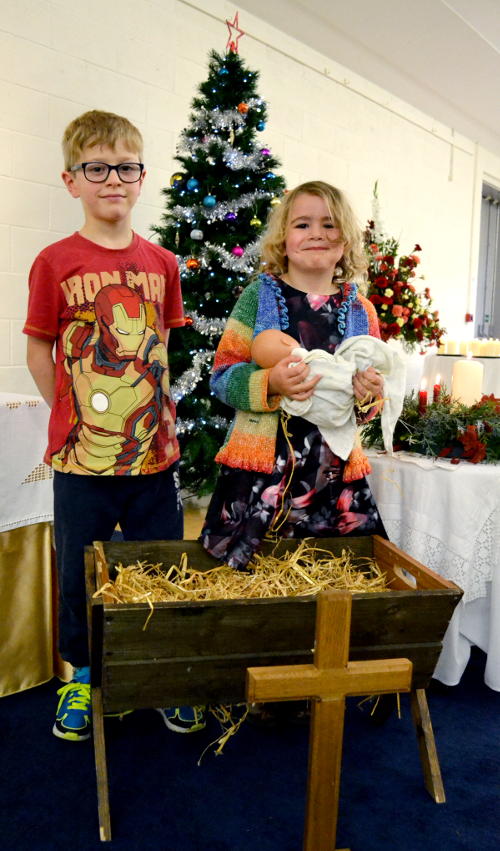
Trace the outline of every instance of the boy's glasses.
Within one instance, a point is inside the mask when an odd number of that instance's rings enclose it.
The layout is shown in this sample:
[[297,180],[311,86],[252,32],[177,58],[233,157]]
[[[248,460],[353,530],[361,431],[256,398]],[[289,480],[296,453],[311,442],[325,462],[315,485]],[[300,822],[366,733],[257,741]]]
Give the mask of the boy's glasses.
[[86,179],[91,182],[98,183],[105,182],[112,170],[115,170],[120,180],[127,183],[133,183],[140,180],[145,165],[141,163],[122,163],[118,165],[112,165],[101,162],[85,162],[70,168],[71,173],[82,169]]

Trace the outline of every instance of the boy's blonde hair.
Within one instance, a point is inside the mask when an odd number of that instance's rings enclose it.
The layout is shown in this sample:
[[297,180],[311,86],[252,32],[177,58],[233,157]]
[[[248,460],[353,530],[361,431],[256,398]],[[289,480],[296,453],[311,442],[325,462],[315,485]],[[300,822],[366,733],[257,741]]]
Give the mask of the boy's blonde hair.
[[340,231],[341,238],[344,243],[344,254],[338,265],[342,267],[342,280],[363,282],[366,278],[366,272],[368,264],[363,245],[362,232],[351,207],[342,191],[324,181],[310,181],[301,184],[285,194],[280,203],[273,208],[269,217],[267,228],[261,243],[261,266],[263,271],[280,276],[286,272],[288,267],[288,259],[285,253],[285,241],[290,219],[292,206],[297,197],[302,194],[310,194],[322,198],[325,202],[335,225]]
[[131,151],[137,152],[141,161],[143,153],[143,139],[141,133],[128,119],[110,112],[91,110],[74,119],[67,127],[63,135],[62,146],[65,166],[65,170],[69,170],[81,160],[81,154],[85,147],[96,145],[106,145],[114,149],[119,140]]

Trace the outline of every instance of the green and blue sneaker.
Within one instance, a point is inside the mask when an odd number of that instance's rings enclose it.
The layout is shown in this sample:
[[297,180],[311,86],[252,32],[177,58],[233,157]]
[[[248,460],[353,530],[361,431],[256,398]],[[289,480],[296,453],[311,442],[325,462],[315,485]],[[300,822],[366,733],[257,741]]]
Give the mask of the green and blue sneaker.
[[205,728],[206,724],[205,715],[205,706],[181,706],[177,707],[156,708],[161,715],[167,727],[174,732],[185,733],[197,732]]
[[91,734],[91,704],[90,681],[90,668],[87,666],[74,669],[73,679],[56,692],[61,697],[57,708],[56,719],[52,731],[55,736],[71,741],[82,741],[88,739]]

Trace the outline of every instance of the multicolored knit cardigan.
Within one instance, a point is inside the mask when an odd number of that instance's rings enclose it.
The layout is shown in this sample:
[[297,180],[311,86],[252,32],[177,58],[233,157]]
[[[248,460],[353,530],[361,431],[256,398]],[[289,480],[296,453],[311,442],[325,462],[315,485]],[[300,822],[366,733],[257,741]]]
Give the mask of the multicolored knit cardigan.
[[[252,360],[250,351],[253,338],[263,330],[271,329],[286,330],[289,326],[287,307],[277,279],[267,274],[261,274],[258,279],[245,288],[229,317],[215,356],[210,388],[220,400],[237,410],[225,441],[215,460],[230,467],[265,473],[272,472],[275,461],[276,438],[280,414],[280,395],[268,395],[269,369],[262,369]],[[380,337],[377,315],[374,306],[358,293],[355,283],[342,284],[343,300],[339,312],[339,330],[344,331],[344,339],[361,334],[369,334]],[[368,470],[364,470],[358,478]]]

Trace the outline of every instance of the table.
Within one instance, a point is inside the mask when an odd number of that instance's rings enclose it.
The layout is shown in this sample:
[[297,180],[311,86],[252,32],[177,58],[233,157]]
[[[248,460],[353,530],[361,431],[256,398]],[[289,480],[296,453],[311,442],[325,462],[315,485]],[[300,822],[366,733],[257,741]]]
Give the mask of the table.
[[0,393],[0,624],[0,697],[49,681],[55,674],[67,674],[66,667],[55,651],[56,600],[54,590],[56,586],[52,542],[53,500],[52,491],[52,471],[42,461],[47,439],[49,408],[41,397],[9,393]]
[[433,459],[401,452],[391,456],[369,450],[368,454],[372,467],[369,482],[390,540],[412,556],[462,588],[465,594],[456,609],[444,638],[443,649],[434,674],[435,678],[447,685],[455,685],[459,682],[470,656],[471,645],[479,646],[487,655],[484,680],[490,688],[500,691],[500,465],[472,464],[465,461],[456,466],[443,459]]

